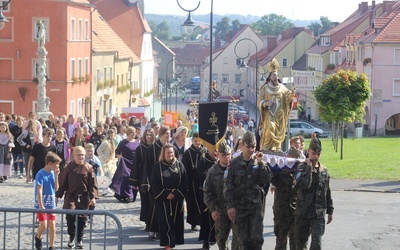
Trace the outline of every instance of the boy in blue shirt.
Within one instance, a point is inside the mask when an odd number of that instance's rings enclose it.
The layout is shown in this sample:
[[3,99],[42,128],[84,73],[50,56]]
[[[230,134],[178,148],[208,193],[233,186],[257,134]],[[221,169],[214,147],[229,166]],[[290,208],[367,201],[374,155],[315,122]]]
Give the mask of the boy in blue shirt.
[[[50,152],[45,156],[45,167],[40,170],[37,174],[35,178],[36,183],[35,188],[35,208],[46,209],[55,209],[56,207],[57,201],[55,196],[55,192],[58,188],[58,175],[60,171],[59,165],[62,160],[56,153]],[[39,221],[39,225],[37,230],[37,234],[35,237],[35,246],[37,250],[42,250],[42,233],[48,226],[49,230],[49,236],[50,240],[49,245],[49,250],[54,250],[54,242],[56,230],[55,226],[55,222],[56,216],[52,213],[37,213],[37,217]]]

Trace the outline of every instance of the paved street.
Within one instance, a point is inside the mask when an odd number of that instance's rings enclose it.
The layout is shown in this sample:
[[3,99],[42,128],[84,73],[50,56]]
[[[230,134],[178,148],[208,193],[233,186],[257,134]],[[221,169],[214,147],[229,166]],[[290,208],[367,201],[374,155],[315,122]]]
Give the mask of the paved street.
[[[332,180],[333,198],[335,210],[333,223],[326,226],[326,232],[323,238],[324,249],[342,250],[346,249],[379,250],[396,250],[400,244],[400,191],[400,181],[358,181]],[[123,224],[123,249],[161,249],[158,245],[158,241],[148,240],[147,233],[143,231],[144,224],[138,220],[140,201],[128,204],[120,203],[114,198],[109,196],[99,198],[96,210],[107,210],[117,215]],[[0,198],[2,207],[30,207],[32,203],[33,191],[32,184],[26,184],[24,180],[12,179],[8,182],[0,184]],[[264,249],[273,249],[275,237],[273,233],[272,206],[272,195],[267,195],[267,207],[264,222]],[[185,245],[179,246],[175,249],[200,249],[202,244],[197,241],[198,233],[189,230],[190,226],[186,224],[185,239]],[[115,231],[109,224],[107,234],[108,240],[106,249],[115,249]],[[92,249],[102,249],[102,239],[95,239]],[[95,220],[95,227],[102,227],[102,220],[98,216]],[[12,238],[6,241],[16,240],[16,235],[7,235]],[[84,239],[85,247],[89,250],[88,243]],[[3,216],[0,215],[0,224],[3,224]],[[2,239],[0,239],[0,248],[2,248]],[[60,236],[58,232],[58,245]],[[214,245],[213,250],[218,249]]]

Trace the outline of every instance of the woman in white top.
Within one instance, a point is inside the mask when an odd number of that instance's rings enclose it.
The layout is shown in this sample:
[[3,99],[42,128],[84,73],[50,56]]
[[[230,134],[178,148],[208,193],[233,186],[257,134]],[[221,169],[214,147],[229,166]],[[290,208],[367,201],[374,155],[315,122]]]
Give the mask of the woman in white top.
[[97,150],[98,155],[101,162],[104,174],[106,176],[111,180],[116,170],[115,146],[114,143],[115,132],[113,129],[109,129],[106,136],[100,145]]

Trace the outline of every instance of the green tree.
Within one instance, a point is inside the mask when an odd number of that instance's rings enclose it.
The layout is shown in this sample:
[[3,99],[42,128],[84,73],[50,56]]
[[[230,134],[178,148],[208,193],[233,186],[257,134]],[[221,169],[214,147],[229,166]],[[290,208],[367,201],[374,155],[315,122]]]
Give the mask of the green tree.
[[236,31],[240,29],[240,21],[237,19],[236,19],[232,21],[232,28],[235,32]]
[[167,22],[164,19],[164,21],[157,25],[157,38],[159,38],[161,40],[168,40],[170,35],[170,29]]
[[319,22],[312,22],[309,26],[308,25],[309,29],[313,30],[314,34],[314,36],[318,36],[322,34],[326,31],[330,29],[333,25],[332,21],[329,20],[328,17],[324,16],[321,16]]
[[222,38],[220,39],[226,41],[226,35],[228,34],[229,30],[229,17],[224,17],[220,20],[222,21],[217,22],[215,27],[214,36],[217,37]]
[[282,31],[289,29],[295,26],[292,22],[282,15],[278,15],[273,13],[271,14],[265,15],[261,17],[261,19],[251,25],[253,29],[261,35],[271,35],[275,36],[279,35]]
[[[317,101],[320,107],[321,120],[337,124],[341,123],[341,154],[340,159],[343,159],[343,142],[344,122],[350,123],[356,121],[363,121],[365,101],[370,98],[371,92],[368,79],[365,74],[360,74],[354,71],[348,70],[340,70],[336,73],[331,75],[326,79],[316,89],[314,93]],[[337,137],[335,143],[337,146]]]
[[149,25],[152,31],[154,36],[161,40],[168,40],[170,35],[170,29],[167,22],[165,20],[163,21],[157,25],[152,21],[149,22]]

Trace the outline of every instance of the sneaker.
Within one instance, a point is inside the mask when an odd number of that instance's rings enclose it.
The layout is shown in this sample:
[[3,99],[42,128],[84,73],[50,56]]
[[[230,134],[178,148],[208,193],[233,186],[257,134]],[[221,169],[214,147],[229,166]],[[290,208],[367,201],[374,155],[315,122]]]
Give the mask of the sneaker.
[[41,250],[42,248],[42,240],[37,237],[37,235],[35,235],[35,246],[37,250]]
[[75,245],[74,239],[72,238],[70,238],[67,245],[69,248],[73,248]]
[[196,225],[194,226],[192,226],[191,229],[193,231],[200,231],[200,227]]
[[84,249],[84,247],[82,241],[79,241],[77,245],[77,249]]
[[24,178],[23,175],[21,175],[17,178],[19,179],[23,179]]
[[49,247],[48,250],[54,250],[54,247]]

